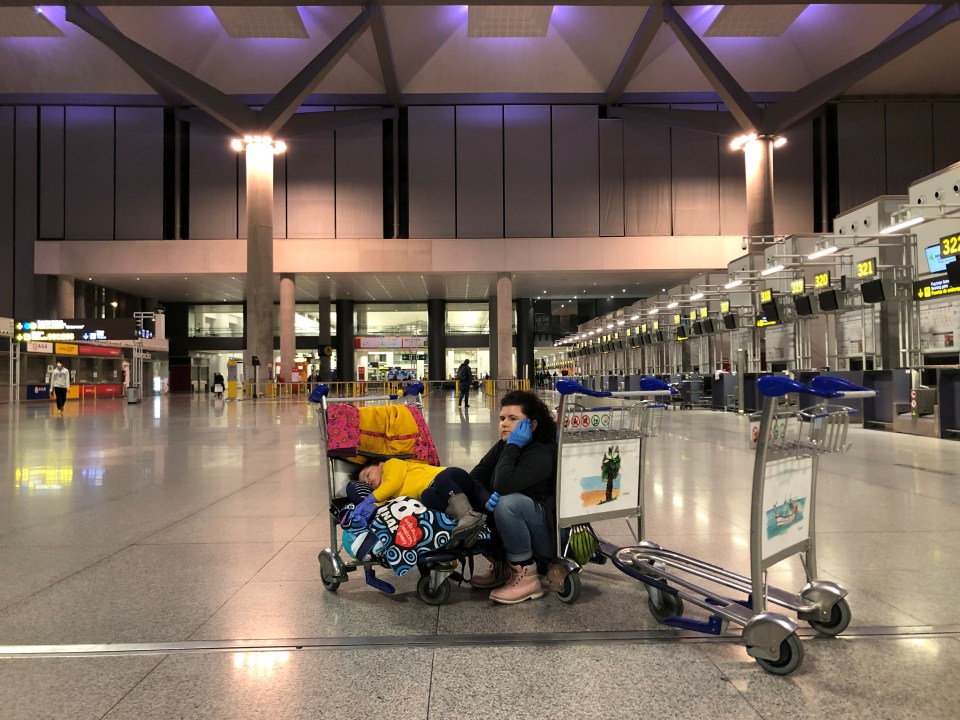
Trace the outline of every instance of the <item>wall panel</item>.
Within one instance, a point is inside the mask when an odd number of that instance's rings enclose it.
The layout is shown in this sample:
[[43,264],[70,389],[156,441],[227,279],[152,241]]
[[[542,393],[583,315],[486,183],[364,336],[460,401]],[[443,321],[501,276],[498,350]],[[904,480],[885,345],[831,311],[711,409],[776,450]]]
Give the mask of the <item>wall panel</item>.
[[886,176],[884,106],[878,103],[839,103],[837,107],[837,119],[839,212],[843,213],[867,201],[887,193]]
[[66,109],[62,106],[40,107],[40,149],[39,202],[40,209],[39,234],[42,239],[63,239],[65,231],[64,203],[65,199],[65,127]]
[[599,149],[597,108],[593,106],[570,106],[558,105],[552,107],[552,123],[553,237],[595,237],[599,235]]
[[384,233],[383,162],[383,122],[377,121],[340,129],[335,132],[336,154],[336,236],[340,238],[382,238]]
[[469,238],[504,237],[504,138],[502,105],[488,106],[465,106],[456,108],[457,237]]
[[[775,233],[783,235],[814,233],[813,218],[814,199],[813,194],[813,123],[807,122],[784,133],[787,144],[774,150],[774,173]],[[721,155],[725,149],[721,145]]]
[[960,133],[956,132],[960,124],[960,102],[938,102],[933,105],[933,161],[935,170],[942,169],[960,161]]
[[114,238],[114,206],[115,195],[114,172],[114,107],[74,107],[66,107],[65,126],[65,171],[64,236],[68,239],[92,239],[105,240]]
[[889,102],[885,104],[887,173],[886,184],[888,194],[906,194],[909,186],[912,182],[933,172],[933,122],[931,102]]
[[671,132],[669,127],[662,124],[632,119],[624,122],[625,201],[625,235],[630,236],[667,235],[672,234]]
[[194,239],[226,239],[238,237],[238,171],[245,174],[245,165],[242,157],[229,148],[230,136],[227,131],[194,123],[190,125],[189,198],[189,238]]
[[599,124],[599,182],[600,204],[600,236],[624,236],[624,146],[623,121],[619,119],[600,119]]
[[14,271],[15,277],[13,309],[18,317],[39,316],[45,300],[34,272],[34,248],[38,235],[38,171],[37,158],[39,134],[39,117],[38,108],[34,106],[20,106],[15,108],[14,145]]
[[[742,235],[746,233],[747,227],[744,152],[730,149],[726,138],[720,138],[718,171],[719,175],[719,193],[720,235]],[[775,179],[777,173],[775,156]]]
[[162,108],[117,108],[116,116],[116,239],[162,239],[163,227],[163,165],[164,121]]
[[290,143],[291,147],[287,154],[286,166],[287,178],[287,238],[331,238],[335,236],[334,158],[335,154],[334,132],[330,131],[299,136]]
[[414,238],[453,238],[456,232],[456,161],[454,108],[445,106],[431,107],[409,107],[408,112],[408,177],[409,199],[409,237]]
[[14,109],[10,107],[0,107],[0,317],[14,317],[14,229]]
[[507,106],[503,107],[504,117],[504,223],[506,237],[551,237],[552,219],[551,181],[550,106],[537,106]]
[[[690,129],[672,127],[671,146],[673,226],[675,235],[710,235],[719,234],[720,224],[719,149],[720,139],[715,135]],[[715,105],[697,106],[689,105],[683,109],[717,110]]]

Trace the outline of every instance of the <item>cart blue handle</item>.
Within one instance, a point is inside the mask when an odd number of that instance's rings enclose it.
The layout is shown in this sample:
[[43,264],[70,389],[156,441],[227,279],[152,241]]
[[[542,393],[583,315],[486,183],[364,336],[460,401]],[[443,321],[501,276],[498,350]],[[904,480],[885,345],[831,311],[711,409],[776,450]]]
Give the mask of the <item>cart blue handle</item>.
[[424,390],[424,386],[421,381],[410,385],[404,389],[403,394],[404,397],[414,395],[421,395]]
[[314,388],[309,397],[309,401],[313,403],[321,403],[323,397],[327,396],[329,392],[329,385],[321,383]]
[[851,382],[845,379],[832,376],[818,376],[813,378],[810,384],[813,389],[824,392],[831,392],[833,397],[859,397],[876,396],[875,391]]
[[765,376],[758,379],[757,383],[758,389],[762,394],[768,397],[781,397],[791,393],[797,393],[808,394],[827,398],[839,396],[836,390],[810,387],[785,376]]
[[640,380],[639,384],[642,391],[659,391],[668,390],[672,394],[678,394],[678,390],[672,387],[665,382],[655,377],[645,377]]
[[557,382],[556,386],[556,390],[562,395],[582,394],[594,397],[611,397],[612,393],[608,391],[596,391],[588,389],[575,381],[567,379],[562,379]]

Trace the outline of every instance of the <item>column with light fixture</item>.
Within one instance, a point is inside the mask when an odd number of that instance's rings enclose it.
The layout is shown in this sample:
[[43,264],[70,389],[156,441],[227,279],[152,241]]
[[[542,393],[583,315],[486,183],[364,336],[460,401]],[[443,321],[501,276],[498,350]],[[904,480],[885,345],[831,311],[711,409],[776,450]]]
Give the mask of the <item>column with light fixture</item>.
[[497,277],[496,292],[496,313],[497,363],[494,374],[497,379],[504,379],[515,376],[513,365],[513,311],[512,278],[511,273],[499,273]]
[[283,273],[280,277],[280,297],[279,320],[280,344],[280,373],[287,380],[293,380],[292,373],[295,361],[296,350],[295,313],[296,296],[295,275],[290,273]]
[[785,138],[766,135],[749,134],[735,139],[731,144],[732,149],[743,149],[745,162],[747,235],[751,237],[774,236],[774,195],[773,150],[783,146],[786,142]]
[[247,261],[245,293],[246,312],[245,321],[246,347],[243,355],[248,378],[252,378],[252,357],[257,355],[263,368],[274,368],[273,303],[273,195],[274,155],[286,151],[286,143],[264,135],[247,135],[242,140],[234,139],[230,144],[234,150],[245,153],[246,167]]

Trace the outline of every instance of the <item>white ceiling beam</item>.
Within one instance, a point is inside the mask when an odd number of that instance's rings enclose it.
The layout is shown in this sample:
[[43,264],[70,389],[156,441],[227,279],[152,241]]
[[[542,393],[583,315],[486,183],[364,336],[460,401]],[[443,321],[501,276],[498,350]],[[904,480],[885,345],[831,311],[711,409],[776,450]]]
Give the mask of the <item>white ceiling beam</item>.
[[378,0],[374,5],[371,27],[381,70],[382,77],[387,95],[391,103],[396,106],[400,104],[400,94],[398,77],[389,36],[382,7],[382,0]]
[[761,124],[763,117],[761,110],[745,91],[671,5],[665,4],[663,8],[664,19],[695,63],[722,99],[731,113],[745,132],[762,132]]
[[281,130],[289,119],[370,24],[373,13],[373,4],[367,4],[358,16],[285,86],[273,98],[259,113],[260,129],[268,135],[274,135]]
[[663,23],[663,15],[661,3],[657,0],[657,4],[647,10],[617,70],[609,84],[606,93],[606,105],[617,105],[627,85],[632,78],[640,62],[646,53]]
[[771,133],[781,132],[804,121],[817,112],[826,103],[839,95],[845,90],[960,18],[960,6],[954,3],[946,6],[929,6],[920,11],[878,46],[795,92],[788,97],[764,109],[764,123]]
[[66,19],[98,40],[114,52],[131,67],[152,77],[157,81],[195,104],[223,124],[240,134],[250,131],[255,126],[255,112],[245,105],[192,75],[126,37],[115,29],[97,20],[82,7],[74,3],[68,3],[66,7]]

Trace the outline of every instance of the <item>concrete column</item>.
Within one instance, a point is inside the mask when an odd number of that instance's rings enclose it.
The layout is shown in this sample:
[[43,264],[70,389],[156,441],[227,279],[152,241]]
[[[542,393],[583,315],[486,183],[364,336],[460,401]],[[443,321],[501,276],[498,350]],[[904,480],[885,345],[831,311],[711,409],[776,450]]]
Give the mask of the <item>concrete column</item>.
[[750,237],[762,236],[772,236],[774,232],[774,195],[773,172],[773,137],[761,136],[747,143],[743,149],[745,161],[746,189],[747,233]]
[[319,366],[320,377],[323,382],[327,382],[331,379],[332,357],[326,353],[325,349],[329,347],[332,353],[330,314],[330,302],[329,298],[320,298],[318,302],[319,325],[318,336],[318,344]]
[[279,308],[281,374],[286,380],[291,380],[296,352],[295,313],[295,274],[283,273],[280,277],[280,310]]
[[75,314],[75,281],[72,276],[58,275],[56,284],[57,292],[57,319],[65,319],[78,317]]
[[528,298],[520,298],[516,299],[517,315],[516,356],[516,375],[520,378],[525,378],[534,383],[536,375],[536,368],[534,362],[534,337],[535,331],[533,302]]
[[[252,357],[257,356],[261,363],[259,377],[261,381],[268,379],[269,372],[274,366],[273,297],[273,167],[274,157],[272,145],[264,143],[249,143],[246,147],[246,185],[247,241],[247,265],[245,295],[246,311],[245,323],[246,347],[244,354],[245,368],[252,368]],[[252,378],[252,371],[247,375]]]
[[445,360],[446,356],[445,307],[445,299],[428,299],[427,303],[428,317],[428,377],[433,380],[443,380],[446,376]]
[[337,324],[336,348],[337,356],[337,373],[339,381],[352,381],[356,379],[353,314],[354,310],[354,304],[352,300],[336,300]]
[[495,378],[510,378],[516,376],[514,370],[512,359],[513,339],[512,332],[513,318],[512,277],[510,273],[499,273],[497,279],[497,361]]
[[497,299],[495,294],[488,299],[488,324],[489,368],[490,378],[498,378],[497,366],[498,360],[497,307]]
[[87,295],[87,287],[85,283],[81,282],[74,282],[74,318],[86,318],[86,309],[87,305],[86,301]]

